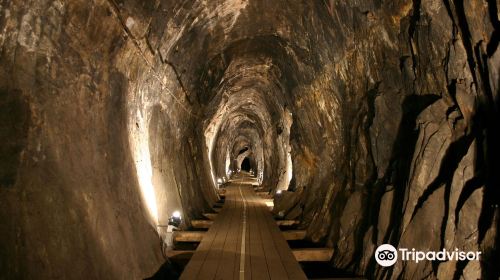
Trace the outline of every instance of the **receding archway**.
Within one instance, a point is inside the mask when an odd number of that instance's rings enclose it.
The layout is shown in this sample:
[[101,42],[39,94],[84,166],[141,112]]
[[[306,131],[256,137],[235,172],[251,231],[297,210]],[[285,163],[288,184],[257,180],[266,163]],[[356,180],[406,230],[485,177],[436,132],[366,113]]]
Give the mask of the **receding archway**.
[[241,170],[245,171],[250,172],[252,166],[251,165],[250,159],[247,157],[245,157],[242,162],[241,165]]

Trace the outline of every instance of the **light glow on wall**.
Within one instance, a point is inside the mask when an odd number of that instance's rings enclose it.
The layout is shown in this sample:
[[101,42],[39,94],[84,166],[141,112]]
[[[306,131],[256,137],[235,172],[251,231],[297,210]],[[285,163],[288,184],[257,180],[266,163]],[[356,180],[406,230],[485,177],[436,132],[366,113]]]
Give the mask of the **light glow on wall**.
[[147,209],[153,224],[158,225],[158,211],[154,187],[152,181],[152,175],[153,173],[151,163],[149,147],[149,137],[148,128],[145,121],[142,116],[139,110],[136,116],[137,117],[136,122],[138,126],[134,125],[130,134],[130,141],[138,179],[143,201]]
[[290,152],[287,152],[287,179],[286,186],[288,187],[292,178],[293,174],[293,165],[292,161],[291,154]]

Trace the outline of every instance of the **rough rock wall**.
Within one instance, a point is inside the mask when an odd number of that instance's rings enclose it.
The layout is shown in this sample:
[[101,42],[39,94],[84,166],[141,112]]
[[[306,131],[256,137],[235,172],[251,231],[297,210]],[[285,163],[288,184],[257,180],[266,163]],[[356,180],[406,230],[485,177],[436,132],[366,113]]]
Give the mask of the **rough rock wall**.
[[[408,279],[435,278],[446,279],[463,275],[467,279],[496,279],[500,272],[493,265],[498,262],[499,193],[498,150],[499,131],[495,123],[499,120],[498,57],[498,4],[494,1],[362,1],[346,4],[339,1],[329,1],[327,7],[333,21],[334,32],[340,37],[341,50],[335,62],[332,82],[336,88],[334,92],[343,96],[342,110],[346,155],[342,176],[333,176],[332,195],[326,199],[328,212],[322,220],[331,225],[325,233],[325,225],[316,223],[314,218],[307,229],[314,240],[324,240],[336,249],[332,262],[336,266],[368,275]],[[398,247],[415,248],[421,250],[459,249],[483,252],[482,262],[422,262],[418,264],[398,262],[394,268],[384,269],[374,263],[373,250],[382,243],[390,243]]]
[[142,278],[152,275],[164,261],[161,242],[163,226],[174,209],[182,209],[186,218],[199,215],[216,197],[200,187],[204,172],[196,169],[197,163],[192,160],[203,156],[194,131],[196,119],[173,68],[152,54],[144,38],[155,9],[154,3],[99,1],[0,1],[0,8],[0,137],[1,147],[0,185],[0,269],[3,279],[79,279],[83,278],[106,279]]

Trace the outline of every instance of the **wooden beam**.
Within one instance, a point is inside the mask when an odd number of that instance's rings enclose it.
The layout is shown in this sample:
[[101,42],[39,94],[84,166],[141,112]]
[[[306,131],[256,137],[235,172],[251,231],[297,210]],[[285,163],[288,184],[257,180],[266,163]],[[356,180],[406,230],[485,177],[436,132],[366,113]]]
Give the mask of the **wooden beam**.
[[175,231],[173,234],[173,240],[176,242],[201,242],[202,239],[205,233],[206,232],[200,231]]
[[203,216],[210,220],[212,220],[212,221],[216,219],[218,214],[216,213],[204,213]]
[[[192,220],[191,223],[194,229],[195,228],[203,229],[207,229],[213,224],[213,220]],[[279,226],[292,226],[300,223],[299,222],[298,220],[276,220],[276,224]],[[215,219],[216,215],[216,213],[213,218]]]
[[297,261],[301,262],[310,261],[325,262],[330,261],[333,255],[333,249],[331,248],[302,248],[300,249],[293,249],[292,251]]
[[265,192],[260,191],[258,192],[256,192],[256,194],[263,198],[269,199],[273,199],[273,195],[269,194],[270,193],[263,191]]
[[[319,262],[326,262],[330,261],[333,255],[333,248],[302,248],[300,249],[293,249],[292,252],[295,258],[299,262],[306,262],[310,261]],[[167,258],[186,259],[190,259],[195,251],[193,250],[167,250]],[[364,279],[362,278],[354,278],[357,279]],[[352,277],[348,279],[353,279]]]
[[214,204],[213,207],[216,208],[222,208],[224,205],[224,203],[218,202]]
[[269,209],[271,212],[274,206],[274,201],[271,199],[263,199],[262,202],[266,204],[266,205]]
[[208,229],[213,223],[213,221],[211,220],[192,220],[191,223],[194,229],[195,228],[204,229]]
[[183,258],[190,259],[194,253],[196,251],[192,250],[168,250],[166,254],[168,258]]
[[224,195],[226,193],[226,189],[224,188],[219,188],[217,191],[219,195]]
[[287,231],[282,231],[282,233],[283,235],[286,240],[300,240],[304,239],[306,235],[306,231],[304,230],[285,230]]
[[298,220],[276,220],[277,225],[280,226],[292,226],[300,223],[299,222]]
[[[333,255],[333,248],[302,248],[300,249],[293,249],[292,252],[297,261],[302,262],[310,261],[325,262],[329,261]],[[171,258],[186,257],[191,257],[195,250],[167,250],[167,257]]]

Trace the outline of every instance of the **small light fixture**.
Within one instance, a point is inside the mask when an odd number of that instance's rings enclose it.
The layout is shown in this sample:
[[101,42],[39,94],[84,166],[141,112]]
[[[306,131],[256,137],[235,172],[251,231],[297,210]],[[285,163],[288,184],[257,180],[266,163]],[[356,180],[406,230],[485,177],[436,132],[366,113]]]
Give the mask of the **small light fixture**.
[[277,190],[276,194],[279,195],[282,193],[282,190]]
[[168,221],[168,225],[173,225],[171,226],[177,227],[181,224],[182,220],[180,211],[177,211],[177,210],[173,212],[171,217],[170,217]]
[[222,184],[223,182],[224,181],[220,178],[218,178],[217,181],[218,184]]

